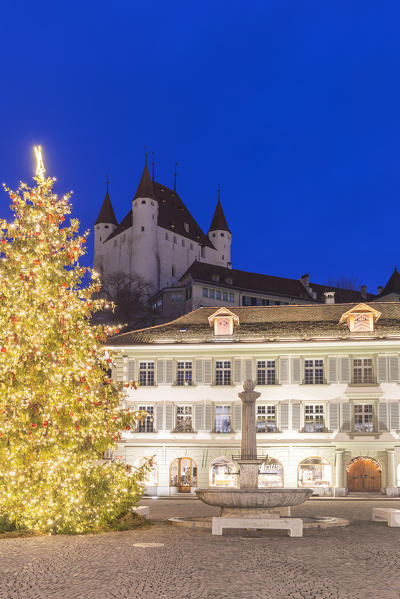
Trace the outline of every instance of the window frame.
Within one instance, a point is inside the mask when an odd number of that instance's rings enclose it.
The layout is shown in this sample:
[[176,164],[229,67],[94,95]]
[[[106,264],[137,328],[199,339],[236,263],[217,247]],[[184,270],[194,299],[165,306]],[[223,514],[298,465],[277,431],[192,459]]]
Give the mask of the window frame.
[[[272,386],[278,384],[277,369],[277,358],[256,358],[256,362],[255,366],[256,372],[256,386]],[[259,371],[262,373],[264,370],[264,382],[261,381],[259,377]],[[274,373],[272,379],[273,377],[273,382],[269,382],[269,373],[273,373]],[[259,363],[263,363],[262,362],[266,363],[264,367],[259,367]],[[273,362],[275,367],[268,366],[268,364]]]
[[[375,360],[373,356],[355,356],[351,358],[351,380],[353,385],[376,385],[376,367]],[[362,362],[362,364],[360,368],[362,381],[356,380],[355,373],[356,368],[355,363],[356,359]],[[368,381],[368,378],[365,374],[366,368],[364,363],[368,359],[371,363],[371,376]]]
[[[310,358],[308,357],[303,359],[303,384],[308,385],[321,385],[325,384],[325,359],[320,357],[314,358]],[[317,371],[319,371],[322,370],[322,381],[320,375],[317,376]],[[307,365],[307,362],[313,362],[312,366]],[[311,376],[307,374],[307,370],[311,372]],[[321,362],[321,364],[316,365],[316,362]]]
[[[176,364],[176,383],[175,381],[176,386],[193,386],[193,360],[176,359]],[[179,364],[184,364],[184,367],[179,367]],[[179,376],[183,372],[183,379]],[[190,377],[186,377],[189,372],[190,370]],[[190,364],[190,367],[187,365]]]
[[[175,418],[174,433],[194,433],[194,420],[193,422],[194,414],[193,405],[184,403],[178,403],[175,407]],[[178,424],[178,418],[181,418],[182,422],[185,425],[181,428],[186,429],[185,421],[187,420],[190,421],[190,430],[179,430],[181,427]],[[183,410],[182,414],[179,413],[179,410]]]
[[[220,358],[222,359],[216,359],[214,363],[214,385],[221,387],[232,386],[233,382],[232,375],[232,359],[228,358],[229,359]],[[227,380],[225,376],[225,372],[229,372],[229,383],[224,381]],[[217,371],[221,371],[221,378],[220,380],[217,374]],[[222,366],[218,366],[218,364],[222,364]],[[229,363],[229,366],[225,365]]]
[[[141,386],[152,387],[156,386],[155,369],[155,360],[140,360],[139,358],[138,375],[139,385]],[[141,374],[144,372],[145,373],[145,377],[143,380]],[[145,364],[146,366],[144,369],[141,364]],[[149,382],[149,378],[152,379],[152,382]],[[149,368],[149,365],[152,365],[152,368]],[[147,375],[152,375],[150,377]]]
[[[256,404],[256,434],[269,434],[279,432],[278,425],[278,413],[277,404],[268,402],[267,403],[263,402],[264,403]],[[259,430],[258,424],[264,416],[265,426],[265,430]],[[274,430],[269,430],[268,422],[274,422],[274,427],[273,425]]]
[[[213,432],[216,434],[229,434],[233,432],[233,413],[232,404],[224,402],[214,403],[214,408],[213,413],[214,421]],[[229,416],[229,430],[217,430],[217,416],[221,416],[222,421],[224,416]],[[228,413],[221,412],[223,413],[217,415],[217,408],[228,408]],[[223,424],[223,428],[225,428]]]

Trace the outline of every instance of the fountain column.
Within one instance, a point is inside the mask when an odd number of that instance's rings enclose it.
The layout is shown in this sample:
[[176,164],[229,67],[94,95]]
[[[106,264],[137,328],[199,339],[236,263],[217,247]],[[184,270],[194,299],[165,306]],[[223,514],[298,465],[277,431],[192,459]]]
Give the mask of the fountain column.
[[244,382],[244,391],[238,394],[242,402],[242,427],[241,450],[241,455],[238,461],[240,465],[240,471],[239,476],[240,488],[258,488],[258,469],[263,460],[257,460],[257,454],[256,431],[256,417],[255,402],[262,395],[258,392],[254,391],[255,385],[253,381],[249,379]]

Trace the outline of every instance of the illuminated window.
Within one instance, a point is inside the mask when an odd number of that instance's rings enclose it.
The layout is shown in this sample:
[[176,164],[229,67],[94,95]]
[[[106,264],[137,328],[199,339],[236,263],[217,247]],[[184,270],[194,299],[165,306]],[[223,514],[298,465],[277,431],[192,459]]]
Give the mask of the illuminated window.
[[373,432],[374,428],[374,419],[373,404],[354,404],[354,431],[359,432]]
[[326,459],[316,457],[314,458],[309,458],[304,460],[299,464],[298,471],[298,487],[327,487],[331,486],[332,473],[332,469],[329,463]]
[[324,406],[320,404],[310,404],[305,406],[305,421],[304,428],[305,432],[323,432],[325,427],[324,416]]
[[209,471],[209,485],[213,487],[233,487],[238,486],[238,477],[237,468],[234,462],[225,457],[221,457],[216,459],[211,463]]
[[192,385],[192,361],[177,361],[177,385],[181,386],[188,385]]
[[256,433],[267,433],[276,432],[277,429],[276,424],[276,412],[275,405],[257,405],[256,428]]
[[258,482],[258,487],[283,487],[283,467],[281,463],[277,460],[273,458],[269,458],[264,462],[260,465],[259,469]]
[[231,406],[227,405],[223,405],[221,406],[215,406],[215,433],[231,433]]
[[176,413],[176,421],[175,432],[193,432],[192,421],[192,406],[177,406]]

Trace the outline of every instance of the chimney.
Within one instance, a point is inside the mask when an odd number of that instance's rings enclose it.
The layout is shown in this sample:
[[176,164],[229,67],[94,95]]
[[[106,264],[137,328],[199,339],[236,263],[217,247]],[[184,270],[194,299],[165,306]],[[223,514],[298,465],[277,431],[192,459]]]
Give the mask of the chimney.
[[361,294],[362,298],[367,298],[367,287],[366,285],[362,285],[361,288]]
[[327,291],[325,292],[324,293],[324,303],[327,304],[335,304],[335,292],[333,291]]
[[382,286],[378,286],[377,289],[377,293],[378,295],[382,294],[383,290],[383,287]]
[[308,273],[303,275],[300,278],[300,280],[303,285],[307,290],[308,292],[309,286],[309,275]]

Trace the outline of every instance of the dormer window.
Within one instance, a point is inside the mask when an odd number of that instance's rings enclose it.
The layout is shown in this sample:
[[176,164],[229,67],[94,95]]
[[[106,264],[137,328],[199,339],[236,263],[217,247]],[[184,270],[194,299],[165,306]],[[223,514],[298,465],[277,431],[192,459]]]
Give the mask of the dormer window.
[[212,277],[211,277],[213,281],[218,282],[219,282],[220,278],[221,277],[217,274],[213,274]]
[[235,325],[239,325],[239,320],[238,316],[226,308],[221,308],[218,310],[208,318],[210,326],[214,326],[214,336],[228,336],[233,334]]
[[351,332],[364,332],[373,331],[375,323],[380,317],[381,313],[367,305],[362,303],[357,305],[353,308],[343,314],[339,322],[341,324],[345,322]]

